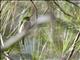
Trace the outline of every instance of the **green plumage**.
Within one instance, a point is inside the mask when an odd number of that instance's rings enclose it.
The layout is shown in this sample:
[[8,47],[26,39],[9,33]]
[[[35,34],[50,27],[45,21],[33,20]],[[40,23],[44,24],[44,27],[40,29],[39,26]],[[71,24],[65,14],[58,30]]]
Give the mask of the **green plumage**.
[[30,19],[30,17],[23,17],[23,20],[25,20],[29,21]]

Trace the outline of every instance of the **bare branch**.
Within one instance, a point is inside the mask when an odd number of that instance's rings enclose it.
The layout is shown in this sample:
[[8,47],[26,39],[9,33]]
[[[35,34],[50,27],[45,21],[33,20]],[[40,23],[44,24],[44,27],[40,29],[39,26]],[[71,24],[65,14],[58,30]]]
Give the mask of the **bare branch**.
[[[11,37],[7,40],[6,41],[5,43],[4,41],[4,46],[1,46],[1,49],[2,51],[6,49],[7,48],[8,48],[14,44],[15,43],[19,41],[20,41],[20,39],[26,35],[29,35],[31,31],[35,28],[34,26],[36,25],[36,21],[38,26],[39,25],[50,21],[51,19],[51,17],[47,15],[45,16],[41,16],[36,19],[38,20],[33,22],[32,23],[30,27],[31,28],[25,28],[21,33],[17,33],[16,35]],[[29,26],[29,25],[28,24],[28,26]]]
[[36,11],[37,11],[37,7],[36,6],[32,0],[30,0],[33,5],[34,6]]
[[72,49],[66,60],[69,60],[73,54],[73,53],[75,49],[75,45],[80,36],[80,32],[78,32],[76,37],[71,48],[72,48]]
[[78,5],[73,2],[66,0],[67,2],[72,4],[77,7],[80,8]]
[[64,14],[68,16],[73,17],[73,16],[65,12],[54,0],[55,5],[59,7],[59,8]]

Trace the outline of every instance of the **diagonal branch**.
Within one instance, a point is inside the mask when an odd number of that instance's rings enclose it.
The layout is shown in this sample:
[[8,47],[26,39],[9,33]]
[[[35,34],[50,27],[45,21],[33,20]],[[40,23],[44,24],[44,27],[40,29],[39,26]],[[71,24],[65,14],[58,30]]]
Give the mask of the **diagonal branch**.
[[77,7],[80,8],[78,5],[73,2],[66,0],[67,2],[72,4]]
[[[37,20],[31,23],[31,26],[29,25],[28,26],[30,26],[30,28],[26,28],[21,33],[17,33],[16,35],[11,37],[8,40],[6,40],[6,42],[4,42],[4,46],[0,46],[0,51],[4,51],[6,48],[8,48],[17,42],[20,41],[22,37],[24,37],[25,35],[29,35],[31,33],[31,31],[33,31],[33,29],[37,28],[35,26],[36,25],[36,21],[37,21],[37,25],[40,25],[40,24],[46,23],[46,22],[49,22],[51,18],[50,16],[47,16],[47,15],[46,16],[42,16],[37,18]],[[43,17],[44,17],[44,18]],[[41,19],[42,19],[42,20]],[[41,20],[41,21],[40,21]],[[28,23],[27,23],[28,24]]]
[[76,37],[71,48],[72,48],[72,49],[66,60],[69,60],[73,54],[73,53],[75,49],[75,45],[78,40],[80,36],[80,32],[78,32]]
[[37,8],[33,1],[31,0],[30,0],[33,5],[35,9],[36,11],[37,9]]
[[73,16],[65,12],[54,0],[55,5],[58,7],[59,7],[59,8],[64,14],[68,16],[73,17]]

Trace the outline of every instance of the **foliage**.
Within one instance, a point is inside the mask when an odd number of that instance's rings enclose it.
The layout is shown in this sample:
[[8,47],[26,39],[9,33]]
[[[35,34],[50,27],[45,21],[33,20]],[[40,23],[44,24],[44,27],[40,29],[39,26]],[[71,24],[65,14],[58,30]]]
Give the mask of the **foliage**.
[[[22,20],[24,16],[30,17],[33,16],[35,16],[35,12],[37,13],[36,15],[46,15],[46,14],[51,12],[53,15],[54,13],[54,15],[56,19],[54,19],[51,21],[47,23],[45,23],[36,27],[36,28],[32,30],[30,34],[27,36],[25,36],[24,44],[25,42],[24,46],[21,41],[17,42],[10,47],[5,50],[4,52],[6,52],[10,55],[9,56],[14,58],[18,60],[20,60],[13,56],[17,55],[20,59],[20,57],[25,60],[30,56],[30,58],[28,59],[35,60],[47,60],[45,59],[51,60],[49,59],[55,60],[59,60],[64,58],[68,59],[67,58],[72,48],[72,46],[78,32],[79,30],[80,32],[80,1],[75,2],[69,1],[1,1],[1,6],[0,11],[1,9],[0,27],[0,33],[2,37],[2,40],[5,42],[11,37],[17,34]],[[80,58],[80,36],[79,38],[76,42],[74,52],[70,58],[70,60],[79,60]],[[6,54],[2,53],[1,60],[5,60],[5,55]],[[33,22],[35,17],[33,17],[32,20]],[[1,41],[1,37],[0,39]]]

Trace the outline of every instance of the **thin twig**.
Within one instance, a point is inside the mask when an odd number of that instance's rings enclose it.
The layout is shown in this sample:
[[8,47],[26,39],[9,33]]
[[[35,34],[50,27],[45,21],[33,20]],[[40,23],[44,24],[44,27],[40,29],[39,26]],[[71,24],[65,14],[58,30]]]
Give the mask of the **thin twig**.
[[49,8],[48,6],[47,8],[43,14],[45,15],[47,12]]
[[42,50],[40,54],[39,59],[40,60],[45,48],[46,48],[47,42],[49,41],[46,41],[42,48]]
[[54,0],[55,5],[59,7],[59,8],[64,14],[68,16],[73,17],[73,16],[65,12]]
[[75,49],[76,42],[77,42],[80,36],[80,32],[78,32],[76,37],[73,43],[72,48],[72,49],[66,60],[69,60],[73,54],[73,53]]
[[38,10],[36,6],[33,1],[34,0],[30,0],[34,7],[34,11],[33,15],[35,19],[34,20],[36,21],[35,25],[36,23],[35,28],[37,25],[37,21],[36,20],[38,17]]
[[37,7],[36,6],[32,0],[30,0],[33,5],[34,6],[36,11],[37,11]]
[[70,1],[66,0],[67,2],[72,4],[77,7],[80,8],[78,5]]

